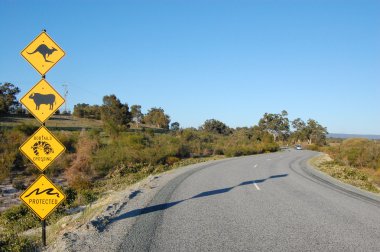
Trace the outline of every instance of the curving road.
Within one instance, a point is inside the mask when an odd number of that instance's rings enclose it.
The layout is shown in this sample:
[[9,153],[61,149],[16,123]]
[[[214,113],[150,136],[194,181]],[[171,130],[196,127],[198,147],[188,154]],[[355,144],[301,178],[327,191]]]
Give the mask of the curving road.
[[134,225],[124,238],[118,251],[380,251],[380,197],[344,185],[308,167],[307,160],[319,153],[291,150],[282,152],[231,159],[199,166],[175,177],[158,192],[148,206],[137,211],[126,213],[124,217],[136,218]]

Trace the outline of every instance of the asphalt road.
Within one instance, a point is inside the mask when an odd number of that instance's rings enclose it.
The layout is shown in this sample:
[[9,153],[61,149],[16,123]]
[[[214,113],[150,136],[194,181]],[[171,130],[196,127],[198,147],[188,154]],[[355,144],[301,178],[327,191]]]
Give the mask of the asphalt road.
[[290,150],[284,152],[231,159],[221,162],[205,165],[188,171],[174,178],[161,189],[147,207],[138,212],[134,226],[126,235],[119,249],[121,251],[380,251],[380,197],[365,193],[330,179],[309,168],[306,160],[318,154],[314,152]]

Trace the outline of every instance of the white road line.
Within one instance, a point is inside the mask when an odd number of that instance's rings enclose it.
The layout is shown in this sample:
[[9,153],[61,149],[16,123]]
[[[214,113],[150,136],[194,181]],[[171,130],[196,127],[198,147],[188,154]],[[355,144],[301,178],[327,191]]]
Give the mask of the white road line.
[[271,159],[267,159],[267,161],[271,161]]
[[254,184],[256,188],[256,189],[260,191],[261,190],[257,184],[255,182]]
[[259,165],[257,164],[255,164],[254,167],[255,168]]

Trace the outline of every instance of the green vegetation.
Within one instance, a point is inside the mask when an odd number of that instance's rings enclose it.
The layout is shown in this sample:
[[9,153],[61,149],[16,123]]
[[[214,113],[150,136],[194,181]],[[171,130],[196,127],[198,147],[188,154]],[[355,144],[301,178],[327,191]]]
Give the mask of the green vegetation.
[[[178,167],[217,158],[257,154],[278,151],[280,145],[299,138],[292,136],[286,110],[278,114],[265,113],[258,126],[232,129],[222,122],[215,119],[206,120],[200,128],[181,128],[178,122],[170,123],[170,116],[161,108],[150,108],[146,114],[142,114],[140,104],[129,107],[127,103],[123,103],[114,95],[108,95],[103,98],[103,105],[75,104],[73,115],[55,115],[45,124],[67,149],[46,171],[49,177],[61,180],[67,199],[48,219],[49,224],[54,223],[71,209],[94,202],[108,190],[122,189],[152,174],[156,174]],[[20,91],[10,83],[1,86],[9,95],[0,96],[1,103],[6,105],[1,115],[0,132],[0,182],[11,184],[20,191],[30,184],[40,173],[17,149],[40,125],[29,114],[17,115],[20,107],[14,96]],[[25,238],[23,232],[38,227],[39,223],[31,212],[20,204],[0,213],[0,244],[2,249],[20,251],[31,250],[39,238],[31,237]],[[11,228],[17,226],[16,230]]]
[[11,113],[20,113],[21,111],[21,107],[16,98],[16,95],[20,92],[19,88],[10,83],[3,83],[5,84],[0,84],[0,116],[5,115]]
[[326,136],[328,133],[326,128],[321,125],[316,121],[312,119],[309,119],[306,124],[302,119],[298,118],[292,121],[292,125],[295,130],[293,134],[292,133],[292,137],[294,141],[306,141],[310,145],[314,144],[318,146],[321,146],[326,144]]
[[344,182],[371,192],[380,193],[380,142],[366,139],[354,138],[341,141],[342,140],[330,140],[329,145],[318,149],[320,151],[326,152],[331,159],[326,159],[326,157],[320,157],[312,161],[317,168],[333,177],[338,179]]

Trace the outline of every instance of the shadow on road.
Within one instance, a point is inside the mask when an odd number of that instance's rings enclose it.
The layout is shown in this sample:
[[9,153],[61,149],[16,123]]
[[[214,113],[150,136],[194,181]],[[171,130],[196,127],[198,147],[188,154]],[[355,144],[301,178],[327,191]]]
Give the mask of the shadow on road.
[[110,220],[111,222],[115,222],[124,219],[134,217],[145,214],[154,212],[159,211],[165,210],[178,204],[188,200],[205,197],[216,195],[229,192],[231,190],[237,187],[242,186],[262,183],[270,179],[275,179],[282,178],[288,176],[288,174],[281,174],[277,175],[274,175],[269,177],[265,179],[254,180],[248,181],[243,182],[235,186],[231,187],[214,190],[203,192],[194,196],[190,198],[178,201],[166,203],[150,206],[143,208],[133,210],[116,217]]

